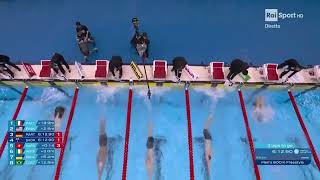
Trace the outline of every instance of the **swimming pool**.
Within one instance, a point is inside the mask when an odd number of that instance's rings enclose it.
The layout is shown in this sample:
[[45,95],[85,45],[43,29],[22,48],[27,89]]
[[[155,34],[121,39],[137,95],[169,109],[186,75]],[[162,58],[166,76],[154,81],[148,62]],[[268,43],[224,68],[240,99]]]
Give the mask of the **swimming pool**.
[[[154,179],[189,179],[188,133],[185,94],[183,87],[152,87],[152,97],[150,102],[146,96],[146,89],[142,87],[134,87],[133,92],[129,149],[128,154],[127,179],[147,179],[147,174],[145,166],[146,152],[146,144],[148,133],[148,124],[151,120],[153,127],[153,134],[155,138],[155,154]],[[97,87],[80,87],[68,141],[64,156],[60,179],[97,179],[96,156],[99,146],[99,119],[106,117],[106,129],[108,137],[108,154],[109,158],[102,179],[121,179],[122,171],[128,99],[128,88],[96,86]],[[210,173],[213,179],[255,179],[255,175],[242,114],[237,91],[233,90],[194,87],[189,90],[191,112],[194,168],[195,179],[208,179],[203,160],[203,127],[209,113],[213,114],[213,123],[209,129],[213,138],[213,159]],[[300,126],[286,90],[272,90],[242,89],[252,135],[255,144],[278,143],[294,143],[298,146],[309,147]],[[66,126],[74,90],[73,86],[61,88],[62,92],[52,87],[30,87],[17,118],[31,120],[52,119],[54,108],[59,105],[66,107],[66,112],[62,126],[62,130]],[[320,102],[320,92],[316,90],[304,93],[302,91],[294,91],[295,95],[301,93],[296,99],[313,143],[318,154],[320,153],[320,112],[318,107]],[[320,179],[320,174],[314,162],[308,166],[259,166],[261,179]],[[56,166],[41,167],[37,166],[12,167],[8,165],[7,157],[8,153],[6,148],[0,162],[0,179],[53,179]],[[0,138],[4,138],[7,126],[7,120],[11,119],[20,98],[19,93],[7,87],[0,86],[0,103],[1,107]],[[265,96],[266,104],[272,107],[274,114],[269,123],[261,123],[253,120],[251,111],[253,102],[256,96]],[[23,91],[23,87],[15,86],[16,90]],[[56,159],[60,155],[56,150]]]

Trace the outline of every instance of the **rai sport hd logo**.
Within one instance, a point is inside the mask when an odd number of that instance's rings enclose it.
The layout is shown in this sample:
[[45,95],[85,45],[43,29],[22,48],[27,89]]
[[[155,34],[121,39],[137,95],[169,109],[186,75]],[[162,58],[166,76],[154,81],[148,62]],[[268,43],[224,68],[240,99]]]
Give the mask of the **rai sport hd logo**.
[[265,9],[265,28],[268,29],[280,29],[281,27],[281,22],[286,21],[294,20],[295,19],[300,20],[304,18],[304,14],[303,13],[289,12],[282,12],[277,9]]

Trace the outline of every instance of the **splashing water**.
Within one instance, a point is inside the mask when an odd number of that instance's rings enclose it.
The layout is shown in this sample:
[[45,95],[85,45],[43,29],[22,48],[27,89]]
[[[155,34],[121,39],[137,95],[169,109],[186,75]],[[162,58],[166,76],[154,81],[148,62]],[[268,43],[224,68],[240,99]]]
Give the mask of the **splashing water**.
[[[158,87],[154,88],[150,88],[151,94],[152,94],[151,97],[154,96],[161,96],[165,94],[169,91],[170,91],[171,88],[165,87]],[[148,89],[144,87],[139,87],[135,88],[136,92],[138,95],[139,96],[145,99],[148,99],[147,95]]]
[[48,88],[44,88],[44,89],[41,96],[41,102],[44,103],[54,103],[66,100],[67,96],[62,92],[61,92],[57,89],[53,87],[46,87]]
[[274,115],[274,112],[271,106],[265,106],[267,107],[259,108],[253,108],[251,112],[252,114],[253,119],[257,120],[262,123],[266,123],[273,119]]
[[[152,110],[152,106],[151,102],[148,97],[147,95],[148,89],[144,87],[139,87],[141,88],[137,88],[135,89],[138,96],[139,97],[143,99],[145,105],[147,106],[148,114],[150,114]],[[150,90],[152,94],[151,95],[151,99],[154,94],[153,93],[153,91],[151,91],[151,88]]]
[[6,104],[5,98],[6,99],[8,95],[7,96],[8,92],[8,89],[2,88],[0,88],[0,98],[1,96],[0,104],[0,108],[1,106],[0,111],[0,115],[1,115],[5,114],[3,113],[7,111],[8,106],[4,105]]
[[223,89],[211,88],[208,89],[200,88],[195,87],[194,90],[198,92],[202,93],[210,98],[211,101],[210,102],[211,109],[214,109],[215,108],[218,101],[220,99],[224,97],[225,97],[226,93],[227,92]]
[[315,123],[320,125],[320,120],[319,118],[320,114],[320,110],[316,110],[320,105],[320,97],[318,94],[314,93],[307,93],[302,96],[304,97],[301,97],[297,98],[298,104],[300,106],[306,110],[307,111],[306,116],[307,116],[307,120],[311,123]]
[[119,86],[118,88],[116,87],[97,87],[96,89],[97,93],[96,102],[99,103],[104,103],[104,104],[111,100],[112,101],[113,101],[115,97],[114,96],[119,90]]
[[[156,88],[150,88],[151,94],[151,99],[154,98],[160,97],[165,94],[169,91],[170,91],[171,88],[165,87],[158,87]],[[148,89],[144,87],[139,87],[135,89],[136,92],[139,97],[143,98],[144,101],[147,106],[149,105],[151,106],[150,100],[149,100],[147,95],[148,91]]]

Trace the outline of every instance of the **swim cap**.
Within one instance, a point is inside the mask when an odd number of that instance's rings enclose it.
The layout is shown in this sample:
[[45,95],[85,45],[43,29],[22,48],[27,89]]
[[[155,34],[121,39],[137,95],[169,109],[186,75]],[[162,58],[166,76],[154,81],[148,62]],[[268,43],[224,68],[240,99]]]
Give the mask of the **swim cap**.
[[58,116],[59,118],[63,118],[62,117],[65,111],[65,108],[62,106],[57,106],[55,109],[55,117]]

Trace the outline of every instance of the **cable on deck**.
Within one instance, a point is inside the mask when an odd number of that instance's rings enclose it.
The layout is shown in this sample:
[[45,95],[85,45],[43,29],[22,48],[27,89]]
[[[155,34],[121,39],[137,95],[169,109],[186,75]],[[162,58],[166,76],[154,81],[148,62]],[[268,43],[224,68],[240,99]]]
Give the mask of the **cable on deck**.
[[124,156],[123,161],[122,179],[122,180],[126,180],[128,159],[128,150],[129,146],[130,130],[131,113],[132,103],[132,97],[133,91],[132,93],[132,89],[130,86],[128,100],[127,112],[126,127],[125,140],[125,144],[123,156]]
[[[22,104],[27,94],[28,88],[28,86],[26,86],[23,91],[20,97],[20,99],[17,106],[14,114],[12,118],[12,120],[16,120],[22,106]],[[0,159],[2,155],[8,140],[8,131],[7,131],[0,148]]]
[[318,168],[320,171],[320,162],[317,154],[311,139],[309,135],[308,131],[305,125],[299,110],[293,95],[292,94],[291,90],[288,90],[288,92],[290,99],[295,111],[301,127],[307,140],[309,146],[311,150],[313,157]]
[[242,93],[240,89],[238,89],[238,93],[240,101],[242,111],[243,115],[243,117],[245,124],[247,136],[249,142],[251,155],[252,157],[252,161],[254,166],[255,176],[256,174],[256,179],[258,180],[262,179],[260,177],[259,169],[258,166],[256,162],[254,146],[251,132],[247,115]]
[[144,70],[146,78],[147,85],[148,91],[147,95],[150,101],[151,96],[151,92],[149,84],[149,82],[146,69],[145,64],[145,59],[143,56],[142,60],[144,68]]
[[188,135],[188,139],[189,157],[189,166],[190,180],[194,180],[194,168],[193,155],[193,151],[192,134],[191,118],[190,107],[189,92],[187,88],[185,90],[186,109],[187,115],[187,119]]
[[63,140],[63,144],[62,144],[59,157],[58,162],[55,173],[55,180],[59,180],[62,165],[62,161],[64,156],[65,148],[67,143],[69,132],[73,117],[76,104],[78,95],[79,88],[77,87],[75,90],[73,98],[69,115],[67,124],[64,135]]

